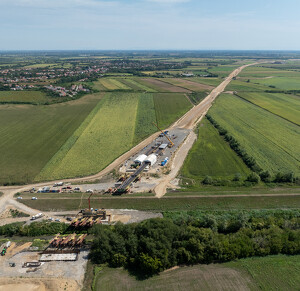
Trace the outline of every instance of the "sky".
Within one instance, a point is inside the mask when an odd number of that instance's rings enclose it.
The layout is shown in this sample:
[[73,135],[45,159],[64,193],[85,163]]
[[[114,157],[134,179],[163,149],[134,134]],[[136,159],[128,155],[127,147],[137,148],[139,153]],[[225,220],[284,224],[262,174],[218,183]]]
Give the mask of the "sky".
[[300,50],[300,0],[147,0],[0,0],[0,50],[171,50]]

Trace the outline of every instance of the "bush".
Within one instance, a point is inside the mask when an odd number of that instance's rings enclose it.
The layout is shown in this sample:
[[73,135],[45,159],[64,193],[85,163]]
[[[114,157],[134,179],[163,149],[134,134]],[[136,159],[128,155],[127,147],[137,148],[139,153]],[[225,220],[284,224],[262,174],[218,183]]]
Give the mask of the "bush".
[[208,176],[207,176],[203,179],[202,183],[206,185],[210,185],[213,184],[213,180],[212,177]]
[[233,179],[233,181],[240,181],[241,179],[241,174],[240,173],[236,173]]
[[265,171],[260,173],[260,177],[263,182],[267,182],[267,183],[271,182],[271,173],[270,175],[269,171]]
[[247,181],[252,183],[256,183],[257,184],[260,180],[260,179],[259,175],[253,172],[250,174],[249,174],[246,180]]
[[275,177],[274,182],[279,183],[291,183],[295,181],[294,173],[290,172],[291,173],[284,173],[278,172]]

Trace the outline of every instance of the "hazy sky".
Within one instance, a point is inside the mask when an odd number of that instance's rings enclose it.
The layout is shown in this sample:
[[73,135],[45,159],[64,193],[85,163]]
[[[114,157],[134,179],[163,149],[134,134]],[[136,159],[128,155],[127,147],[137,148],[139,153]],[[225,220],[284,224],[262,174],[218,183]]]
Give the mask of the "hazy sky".
[[300,50],[300,0],[294,0],[130,0],[0,0],[0,50],[45,49],[194,49],[274,49]]

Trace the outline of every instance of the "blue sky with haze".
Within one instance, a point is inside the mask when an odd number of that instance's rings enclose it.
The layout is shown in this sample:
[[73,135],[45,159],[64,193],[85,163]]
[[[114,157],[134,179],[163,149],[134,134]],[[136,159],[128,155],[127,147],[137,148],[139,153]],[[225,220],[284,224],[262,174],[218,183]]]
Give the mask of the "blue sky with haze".
[[171,49],[259,49],[300,50],[300,0],[294,0],[204,0],[78,0],[0,0],[0,50],[45,49]]

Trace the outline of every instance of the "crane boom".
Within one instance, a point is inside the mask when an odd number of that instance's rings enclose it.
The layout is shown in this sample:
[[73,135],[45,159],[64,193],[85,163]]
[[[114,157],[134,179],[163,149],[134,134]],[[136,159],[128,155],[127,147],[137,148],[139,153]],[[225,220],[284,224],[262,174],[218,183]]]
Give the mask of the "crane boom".
[[161,131],[162,134],[167,138],[171,145],[171,147],[175,145],[174,144],[171,140],[165,133],[165,132],[162,131],[158,126],[158,125],[153,122],[153,124],[157,127],[159,131]]

